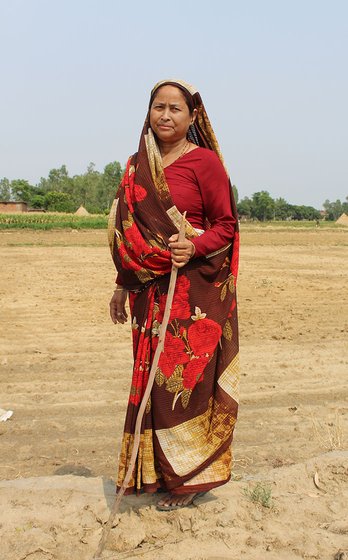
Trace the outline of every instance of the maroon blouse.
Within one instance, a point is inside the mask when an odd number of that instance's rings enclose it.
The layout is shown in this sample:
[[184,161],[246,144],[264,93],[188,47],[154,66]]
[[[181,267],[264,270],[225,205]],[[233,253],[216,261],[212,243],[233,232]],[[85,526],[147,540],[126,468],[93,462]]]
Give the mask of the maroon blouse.
[[235,219],[232,214],[230,192],[230,184],[224,168],[215,152],[205,148],[196,148],[175,161],[164,169],[167,182],[173,201],[181,213],[187,211],[186,217],[193,227],[200,229],[205,229],[205,217],[209,220],[211,227],[198,237],[191,240],[195,246],[195,256],[198,257],[207,255],[230,243],[234,235]]
[[[230,192],[230,184],[224,168],[217,155],[211,150],[199,147],[189,152],[175,161],[164,169],[166,179],[174,203],[180,212],[187,211],[186,217],[193,227],[200,229],[205,229],[205,217],[209,222],[211,227],[198,237],[191,239],[195,246],[195,257],[205,256],[225,246],[232,241],[236,221],[232,214]],[[116,284],[123,285],[119,274],[116,279]]]

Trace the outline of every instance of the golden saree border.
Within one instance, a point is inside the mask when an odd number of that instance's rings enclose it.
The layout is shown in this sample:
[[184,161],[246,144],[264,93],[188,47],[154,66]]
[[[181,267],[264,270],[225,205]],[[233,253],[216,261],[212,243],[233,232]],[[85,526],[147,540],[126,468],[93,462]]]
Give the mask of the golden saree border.
[[157,437],[163,453],[176,475],[183,477],[194,471],[218,450],[223,443],[230,438],[236,419],[231,418],[230,412],[224,404],[214,400],[211,398],[206,412],[178,425],[166,429],[154,430]]

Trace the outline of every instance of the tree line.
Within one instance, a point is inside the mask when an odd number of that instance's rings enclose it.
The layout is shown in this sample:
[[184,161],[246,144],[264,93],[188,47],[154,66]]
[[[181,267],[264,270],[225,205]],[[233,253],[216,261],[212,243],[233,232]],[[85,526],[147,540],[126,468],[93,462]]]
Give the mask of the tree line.
[[123,174],[123,169],[120,163],[116,161],[107,164],[102,172],[96,171],[94,162],[89,164],[85,173],[70,177],[66,165],[50,170],[47,178],[42,177],[36,185],[31,185],[27,180],[19,179],[10,181],[6,178],[0,179],[0,200],[6,201],[19,200],[26,202],[33,209],[61,212],[75,212],[81,204],[91,213],[107,213],[110,208]]
[[[34,209],[61,212],[75,212],[81,204],[91,213],[108,213],[122,177],[124,170],[118,160],[105,165],[103,172],[96,171],[94,162],[89,164],[85,173],[70,177],[66,165],[50,170],[47,178],[41,177],[40,181],[34,185],[23,179],[10,180],[6,178],[0,179],[0,201],[21,200],[28,203],[29,207]],[[269,192],[264,190],[255,193],[250,197],[245,197],[238,201],[238,188],[233,184],[233,189],[239,214],[241,218],[263,221],[276,220],[319,220],[322,216],[320,211],[311,206],[289,204],[284,198],[273,199]],[[336,220],[344,212],[348,214],[348,196],[344,202],[337,200],[333,202],[326,200],[323,204],[326,214],[326,220]]]
[[[250,197],[245,197],[237,202],[238,213],[241,218],[253,219],[259,221],[280,220],[318,220],[323,217],[320,211],[311,206],[290,204],[283,198],[279,198],[273,199],[268,191],[263,190],[254,194]],[[343,212],[348,214],[348,195],[343,203],[339,200],[332,202],[327,200],[322,204],[325,211],[325,219],[330,220],[337,220]],[[238,201],[238,192],[235,186],[233,186],[235,196]]]

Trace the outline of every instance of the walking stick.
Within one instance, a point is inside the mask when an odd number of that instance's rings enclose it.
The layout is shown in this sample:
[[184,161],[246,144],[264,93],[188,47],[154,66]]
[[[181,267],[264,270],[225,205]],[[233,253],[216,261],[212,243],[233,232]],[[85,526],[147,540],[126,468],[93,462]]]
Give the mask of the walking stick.
[[[143,418],[147,403],[151,393],[160,356],[163,350],[166,331],[169,321],[178,270],[173,264],[171,271],[170,279],[165,309],[159,335],[158,343],[150,371],[148,382],[139,408],[135,426],[134,440],[132,452],[128,469],[122,485],[116,496],[107,522],[103,527],[101,538],[96,552],[92,560],[100,560],[109,535],[112,527],[113,522],[120,505],[121,501],[131,477],[139,449],[141,428]],[[185,222],[186,212],[184,212],[179,232],[178,241],[184,241],[185,237]]]

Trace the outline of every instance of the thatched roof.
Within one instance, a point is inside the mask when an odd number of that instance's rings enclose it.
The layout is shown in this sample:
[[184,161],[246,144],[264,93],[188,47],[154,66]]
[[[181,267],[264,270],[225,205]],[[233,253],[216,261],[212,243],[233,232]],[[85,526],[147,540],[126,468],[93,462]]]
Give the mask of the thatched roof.
[[75,215],[81,216],[85,216],[89,215],[89,212],[81,205],[75,213]]
[[348,225],[348,215],[344,213],[337,219],[336,224],[347,225]]

